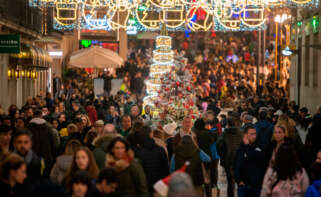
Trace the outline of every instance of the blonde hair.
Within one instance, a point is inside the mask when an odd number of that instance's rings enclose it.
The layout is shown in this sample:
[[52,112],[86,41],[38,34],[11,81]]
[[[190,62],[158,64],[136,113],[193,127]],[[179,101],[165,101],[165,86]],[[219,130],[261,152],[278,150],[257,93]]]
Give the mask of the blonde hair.
[[78,128],[75,124],[71,123],[67,125],[67,131],[69,136],[71,133],[75,133],[78,132]]
[[87,127],[88,126],[92,126],[92,124],[88,116],[84,114],[82,114],[81,117],[82,119],[83,117],[86,118],[87,122],[87,125],[83,125]]
[[293,139],[296,137],[296,132],[295,123],[296,125],[295,121],[290,118],[289,118],[287,114],[282,114],[279,118],[277,122],[277,125],[282,125],[286,128],[287,132],[287,136]]
[[278,123],[277,123],[274,128],[275,131],[275,128],[280,128],[284,133],[287,138],[289,135],[288,130],[286,126],[286,125]]

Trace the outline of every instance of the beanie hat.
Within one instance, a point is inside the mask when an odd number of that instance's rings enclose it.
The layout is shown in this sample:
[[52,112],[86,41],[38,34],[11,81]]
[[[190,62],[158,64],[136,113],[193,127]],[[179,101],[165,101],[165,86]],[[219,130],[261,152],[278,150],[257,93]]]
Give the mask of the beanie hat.
[[187,173],[183,172],[175,172],[169,182],[169,187],[167,195],[167,197],[173,197],[177,195],[178,193],[186,191],[187,192],[193,192],[194,190],[193,182],[191,178]]
[[[167,197],[168,189],[169,182],[173,174],[170,174],[170,175],[156,182],[153,187],[154,187],[155,191],[159,193],[160,195],[165,197],[166,195]],[[190,163],[188,160],[182,167],[174,172],[174,173],[177,172],[185,172],[187,167]]]

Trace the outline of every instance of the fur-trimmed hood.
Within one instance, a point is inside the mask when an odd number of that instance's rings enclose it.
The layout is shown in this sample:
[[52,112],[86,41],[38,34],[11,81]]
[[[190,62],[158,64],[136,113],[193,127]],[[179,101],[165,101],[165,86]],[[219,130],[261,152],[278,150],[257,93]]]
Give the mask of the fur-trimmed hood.
[[134,159],[134,152],[131,150],[129,150],[125,156],[125,157],[119,160],[117,160],[114,156],[109,153],[106,156],[106,167],[114,168],[118,172],[126,170],[130,165],[131,163]]
[[42,118],[35,118],[31,119],[30,123],[35,123],[33,124],[41,125],[47,123],[45,122],[47,121]]
[[119,137],[122,135],[116,134],[111,133],[111,134],[104,135],[96,137],[93,142],[93,144],[97,149],[97,147],[101,147],[103,148],[107,147],[111,140],[115,138],[115,137]]

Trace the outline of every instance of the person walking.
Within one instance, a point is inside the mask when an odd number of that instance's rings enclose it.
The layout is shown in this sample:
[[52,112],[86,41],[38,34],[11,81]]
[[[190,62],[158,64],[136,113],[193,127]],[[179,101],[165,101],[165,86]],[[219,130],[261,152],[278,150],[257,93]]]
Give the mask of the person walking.
[[244,128],[243,142],[239,148],[237,152],[236,157],[234,164],[234,170],[235,180],[238,185],[238,197],[259,197],[262,183],[264,177],[265,169],[264,157],[264,153],[256,143],[256,130],[253,125],[249,125]]
[[303,197],[309,185],[309,179],[305,170],[300,163],[297,155],[294,148],[292,144],[286,143],[280,144],[280,146],[276,154],[274,164],[270,167],[268,169],[264,177],[263,185],[260,197],[275,197],[279,196],[286,197]]
[[153,185],[160,179],[164,178],[165,177],[169,174],[169,164],[166,152],[163,148],[157,145],[152,137],[152,129],[148,126],[143,126],[140,131],[139,135],[142,139],[141,138],[142,144],[138,147],[136,148],[135,152],[136,158],[140,159],[141,163],[146,175],[149,190],[150,194],[154,193]]
[[221,164],[224,168],[226,173],[228,184],[228,197],[234,197],[235,187],[235,183],[233,169],[233,164],[236,154],[236,153],[242,142],[242,134],[238,126],[239,121],[234,115],[230,115],[227,119],[227,127],[219,138],[217,142],[217,150],[221,158]]
[[142,167],[138,161],[134,159],[134,154],[129,145],[127,141],[121,137],[115,137],[110,143],[108,147],[108,153],[106,156],[106,167],[115,169],[118,174],[119,180],[119,185],[117,191],[116,189],[116,194],[120,196],[127,197],[148,197],[148,188],[146,178],[144,171]]

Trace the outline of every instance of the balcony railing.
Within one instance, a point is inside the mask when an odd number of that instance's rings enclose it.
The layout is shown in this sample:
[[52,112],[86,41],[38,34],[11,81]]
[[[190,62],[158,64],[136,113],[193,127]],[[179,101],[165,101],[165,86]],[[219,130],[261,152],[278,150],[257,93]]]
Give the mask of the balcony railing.
[[28,4],[28,0],[0,0],[0,19],[4,19],[32,30],[37,32],[40,33],[42,32],[42,21],[43,19],[41,10],[39,8],[31,7]]

